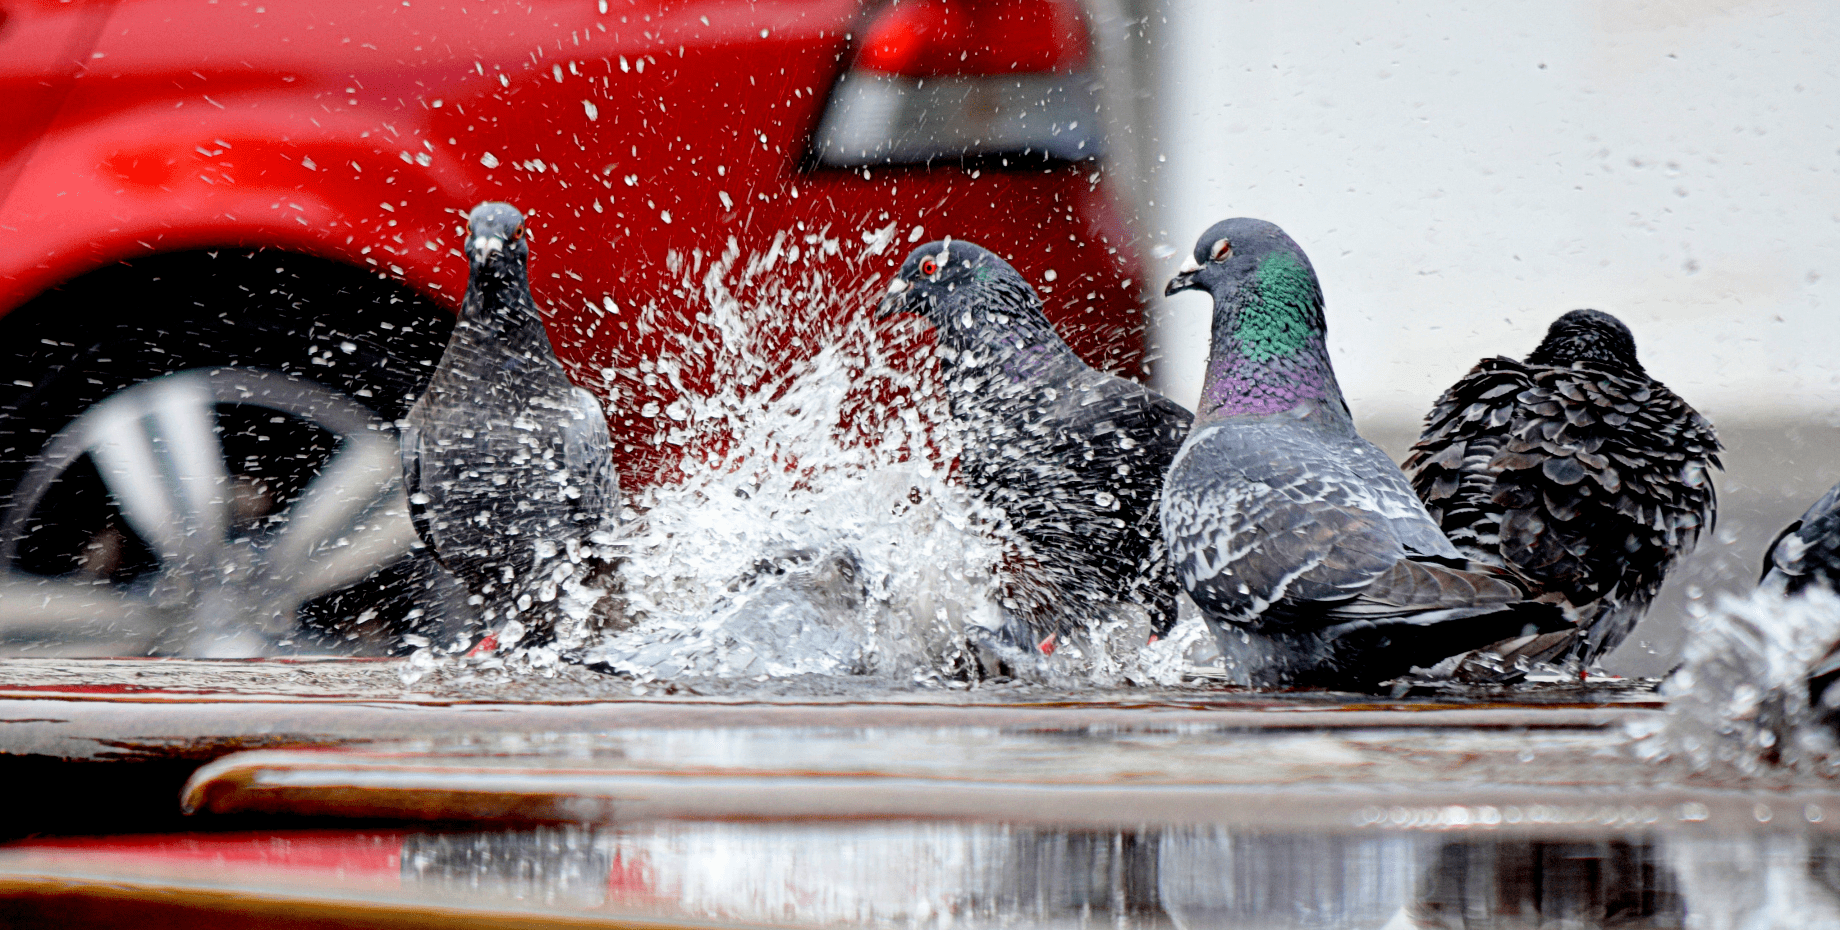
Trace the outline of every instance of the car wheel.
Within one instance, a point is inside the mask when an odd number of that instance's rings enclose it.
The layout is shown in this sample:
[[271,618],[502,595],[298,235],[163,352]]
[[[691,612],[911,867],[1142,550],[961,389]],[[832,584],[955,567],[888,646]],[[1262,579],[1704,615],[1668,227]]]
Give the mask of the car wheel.
[[295,254],[223,251],[162,256],[77,279],[0,319],[0,353],[10,353],[16,380],[0,404],[0,582],[0,649],[25,654],[244,656],[323,652],[374,654],[399,650],[404,632],[438,632],[465,612],[464,593],[422,553],[405,513],[393,420],[403,415],[439,356],[453,317],[431,300],[360,269]]

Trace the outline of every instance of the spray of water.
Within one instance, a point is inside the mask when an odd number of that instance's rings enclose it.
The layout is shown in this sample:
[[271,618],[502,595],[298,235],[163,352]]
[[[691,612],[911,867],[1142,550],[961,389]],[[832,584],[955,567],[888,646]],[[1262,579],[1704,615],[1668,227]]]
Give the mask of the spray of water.
[[590,653],[590,660],[640,679],[763,678],[805,674],[870,675],[887,679],[927,678],[966,662],[967,633],[1000,625],[992,595],[998,550],[980,531],[974,506],[950,479],[951,438],[933,428],[943,414],[924,349],[882,339],[871,329],[876,283],[860,266],[887,247],[892,228],[870,236],[853,260],[838,261],[844,244],[821,233],[798,237],[782,234],[763,252],[743,260],[735,242],[705,268],[697,255],[684,265],[702,305],[697,327],[678,331],[680,344],[641,373],[666,379],[680,396],[664,413],[658,440],[682,448],[679,479],[647,490],[622,562],[628,624]]
[[[873,266],[895,241],[892,224],[852,239],[818,231],[781,232],[762,250],[746,254],[733,238],[720,255],[672,254],[666,263],[683,281],[672,302],[638,308],[637,324],[663,343],[633,366],[603,368],[603,391],[616,411],[625,397],[654,397],[636,412],[654,424],[650,440],[668,453],[649,487],[627,502],[624,536],[603,549],[619,567],[612,585],[579,584],[564,592],[579,623],[564,642],[530,644],[468,659],[462,646],[423,648],[410,658],[411,680],[445,666],[553,674],[563,654],[640,683],[851,677],[888,683],[959,684],[1001,676],[1058,687],[1181,683],[1196,645],[1211,639],[1192,615],[1167,638],[1146,648],[1148,617],[1134,606],[1095,614],[1046,654],[1001,634],[1016,627],[1001,608],[1005,541],[996,534],[1001,522],[969,498],[953,471],[959,437],[954,433],[925,330],[915,319],[878,325],[873,312],[885,279]],[[602,618],[591,620],[591,602],[605,590]]]
[[699,304],[694,327],[656,326],[677,343],[623,376],[663,380],[678,396],[662,409],[645,411],[657,419],[656,441],[682,450],[674,475],[644,492],[634,504],[629,538],[621,543],[625,619],[585,654],[589,662],[643,681],[710,678],[763,680],[803,675],[869,676],[887,682],[974,680],[994,672],[1060,684],[1179,680],[1180,649],[1143,651],[1148,619],[1134,608],[1098,617],[1047,656],[1006,642],[998,576],[1005,544],[953,475],[956,444],[928,342],[916,320],[877,326],[872,312],[885,279],[869,267],[894,241],[892,225],[851,240],[820,233],[783,233],[758,253],[745,256],[732,238],[721,255],[672,257],[687,294]]
[[1840,639],[1840,597],[1823,589],[1811,588],[1789,599],[1763,588],[1744,596],[1725,595],[1705,616],[1690,620],[1681,665],[1661,688],[1669,703],[1664,721],[1635,724],[1633,749],[1640,758],[1681,760],[1696,770],[1733,771],[1753,775],[1778,767],[1831,771],[1840,761],[1827,716],[1831,711],[1810,701],[1809,675]]

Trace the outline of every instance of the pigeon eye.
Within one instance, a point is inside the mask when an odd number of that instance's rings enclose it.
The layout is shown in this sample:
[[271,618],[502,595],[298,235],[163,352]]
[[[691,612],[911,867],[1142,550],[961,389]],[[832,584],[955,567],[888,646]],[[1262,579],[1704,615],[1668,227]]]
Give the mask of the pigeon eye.
[[520,224],[513,233],[512,237],[512,241],[517,241],[523,239],[526,233],[526,227],[524,224]]
[[1231,244],[1229,240],[1224,238],[1215,242],[1211,249],[1210,256],[1210,260],[1217,262],[1231,256],[1232,252]]
[[922,260],[919,265],[919,271],[924,275],[931,276],[937,273],[938,269],[938,264],[936,260],[930,257]]

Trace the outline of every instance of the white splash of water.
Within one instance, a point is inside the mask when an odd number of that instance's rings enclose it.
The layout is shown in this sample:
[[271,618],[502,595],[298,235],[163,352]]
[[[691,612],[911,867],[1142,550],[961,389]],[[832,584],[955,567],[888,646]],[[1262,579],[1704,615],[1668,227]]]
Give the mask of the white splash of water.
[[1178,649],[1144,653],[1148,617],[1135,608],[1121,609],[1058,641],[1049,654],[1005,644],[998,573],[1005,545],[991,536],[989,519],[952,476],[953,441],[934,363],[912,339],[873,331],[871,310],[885,283],[861,268],[886,249],[888,236],[877,230],[857,249],[823,235],[777,236],[766,250],[743,261],[735,241],[705,268],[697,255],[682,262],[688,292],[700,296],[699,330],[656,364],[653,373],[682,392],[659,439],[684,449],[678,479],[645,492],[622,570],[628,623],[586,654],[589,661],[645,681],[701,677],[762,679],[795,675],[845,675],[926,682],[1004,671],[1029,680],[1067,685],[1180,680]]
[[[951,451],[928,428],[942,416],[924,373],[929,365],[898,366],[869,324],[876,281],[840,287],[832,270],[842,245],[821,235],[776,237],[765,251],[742,262],[735,242],[700,275],[701,330],[656,364],[655,373],[680,391],[659,438],[684,449],[679,480],[647,490],[622,569],[629,624],[588,653],[589,660],[643,680],[695,677],[758,678],[811,674],[925,678],[962,661],[967,633],[1001,625],[992,594],[998,549],[978,530],[975,509],[949,477]],[[808,359],[788,358],[788,348],[816,347]]]
[[[652,439],[667,464],[661,477],[628,505],[625,536],[610,547],[619,556],[619,618],[592,635],[578,622],[558,628],[565,641],[518,645],[513,629],[495,654],[462,658],[462,645],[421,649],[409,660],[406,682],[449,664],[552,676],[563,653],[639,682],[781,679],[796,676],[841,676],[890,683],[954,684],[1002,674],[1057,688],[1181,683],[1195,655],[1213,639],[1194,616],[1147,649],[1148,616],[1135,606],[1097,613],[1044,649],[1034,648],[1001,609],[1004,542],[992,533],[1000,522],[981,510],[953,475],[956,451],[938,375],[917,320],[876,331],[872,316],[886,280],[867,269],[892,241],[890,227],[862,234],[860,244],[826,233],[783,233],[745,260],[734,238],[720,256],[672,253],[666,265],[683,280],[673,302],[639,308],[639,324],[665,344],[633,367],[602,369],[610,397],[660,397],[637,412],[655,422]],[[583,621],[598,587],[565,586],[571,621]]]
[[1681,665],[1660,690],[1670,700],[1664,721],[1643,724],[1631,732],[1633,752],[1647,760],[1678,759],[1699,770],[1714,768],[1756,774],[1774,766],[1832,769],[1840,759],[1831,729],[1822,721],[1827,708],[1811,706],[1808,684],[1809,673],[1840,641],[1840,597],[1823,589],[1810,588],[1790,599],[1762,588],[1744,596],[1723,595],[1712,611],[1690,621]]

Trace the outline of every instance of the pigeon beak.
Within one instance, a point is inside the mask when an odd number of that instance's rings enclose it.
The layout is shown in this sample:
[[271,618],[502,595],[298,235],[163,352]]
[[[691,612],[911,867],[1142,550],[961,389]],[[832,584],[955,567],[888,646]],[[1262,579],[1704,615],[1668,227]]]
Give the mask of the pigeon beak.
[[504,249],[506,243],[503,239],[493,236],[482,235],[472,239],[471,250],[473,261],[483,261]]
[[907,293],[911,289],[911,285],[903,278],[895,277],[891,282],[886,293],[878,304],[877,320],[884,320],[898,313],[906,311]]
[[1196,277],[1203,268],[1191,255],[1185,259],[1182,265],[1178,268],[1177,273],[1166,285],[1164,292],[1165,296],[1170,296],[1181,291],[1195,289],[1201,287]]

